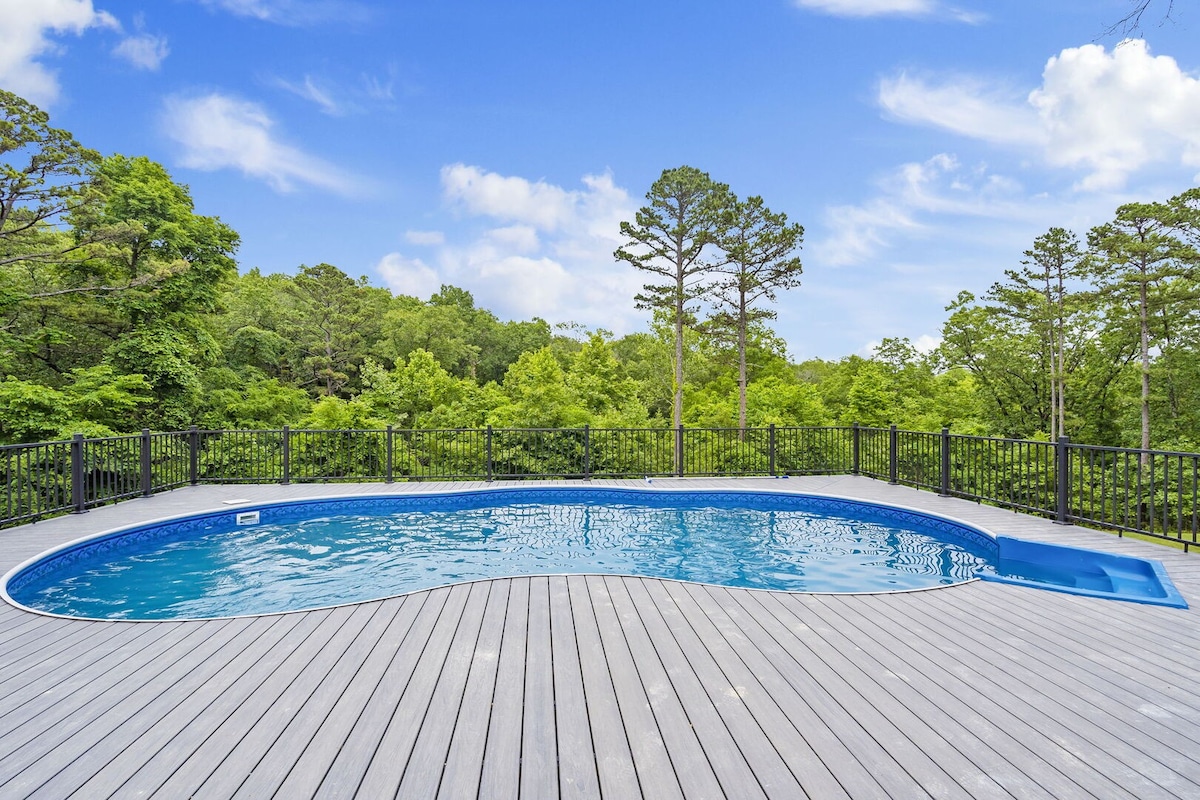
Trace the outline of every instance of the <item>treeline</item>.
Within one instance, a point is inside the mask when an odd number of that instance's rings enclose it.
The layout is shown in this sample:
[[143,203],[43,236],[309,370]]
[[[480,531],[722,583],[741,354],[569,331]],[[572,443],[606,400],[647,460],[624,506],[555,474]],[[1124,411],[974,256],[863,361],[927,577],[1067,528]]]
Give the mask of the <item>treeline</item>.
[[1138,446],[1147,430],[1155,447],[1200,448],[1200,352],[1197,334],[1199,195],[1195,190],[1162,203],[1125,206],[1083,240],[1058,228],[1039,238],[1021,262],[981,299],[964,294],[951,307],[939,349],[918,353],[906,339],[886,339],[873,356],[791,363],[766,304],[799,284],[802,229],[755,197],[743,200],[693,167],[666,170],[635,219],[621,226],[627,242],[615,255],[651,276],[638,302],[652,313],[648,331],[616,338],[606,331],[496,318],[464,289],[446,285],[429,299],[393,294],[328,264],[299,267],[294,275],[238,274],[238,235],[216,217],[197,214],[190,192],[149,159],[99,155],[49,123],[47,115],[12,93],[0,94],[0,443],[178,428],[276,428],[286,424],[311,428],[624,427],[866,424],[1028,437],[1068,434],[1080,441]]

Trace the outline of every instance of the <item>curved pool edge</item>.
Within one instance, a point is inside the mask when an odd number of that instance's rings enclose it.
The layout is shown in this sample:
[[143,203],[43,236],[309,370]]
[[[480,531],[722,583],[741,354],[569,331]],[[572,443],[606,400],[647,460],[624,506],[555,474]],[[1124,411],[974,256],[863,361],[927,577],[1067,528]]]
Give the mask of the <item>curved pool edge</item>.
[[575,572],[569,573],[541,573],[510,575],[453,582],[375,598],[297,609],[222,616],[152,619],[137,619],[90,617],[59,614],[25,606],[9,596],[6,587],[0,588],[0,597],[18,610],[44,617],[71,621],[145,625],[156,624],[207,623],[211,622],[283,616],[291,614],[305,614],[393,601],[419,594],[496,581],[544,578],[609,578],[643,580],[755,593],[831,597],[882,596],[938,591],[958,588],[969,584],[985,582],[978,576],[949,584],[893,590],[833,592],[829,591],[795,591],[734,586],[681,579],[618,573]]
[[769,495],[810,498],[887,511],[905,512],[934,522],[946,523],[966,529],[996,542],[999,536],[985,527],[950,515],[906,505],[866,500],[842,495],[760,487],[694,488],[684,487],[595,485],[582,482],[572,484],[483,486],[463,489],[383,493],[375,492],[324,494],[273,501],[223,501],[224,506],[170,515],[116,527],[70,540],[40,552],[9,569],[0,579],[0,599],[19,610],[51,618],[81,621],[121,623],[165,623],[198,622],[264,617],[313,612],[385,601],[443,588],[495,580],[536,577],[605,576],[645,579],[757,592],[827,596],[856,596],[900,594],[951,588],[979,581],[977,576],[947,584],[914,588],[870,591],[797,591],[734,586],[673,578],[615,573],[538,573],[531,575],[506,575],[455,582],[379,597],[304,608],[235,615],[154,619],[120,619],[60,614],[26,606],[11,596],[8,585],[32,567],[70,551],[168,523],[313,503],[327,503],[429,497],[449,497],[495,493],[526,493],[564,491],[583,491],[599,493],[628,493],[652,495],[699,493]]

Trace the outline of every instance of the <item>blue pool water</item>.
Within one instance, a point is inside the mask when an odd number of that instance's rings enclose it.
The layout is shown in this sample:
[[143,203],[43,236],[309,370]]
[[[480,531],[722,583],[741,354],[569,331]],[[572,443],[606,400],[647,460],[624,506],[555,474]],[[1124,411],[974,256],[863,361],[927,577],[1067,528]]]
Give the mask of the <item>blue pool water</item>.
[[298,610],[374,599],[474,579],[535,574],[590,573],[627,574],[754,588],[814,592],[872,592],[925,588],[965,581],[996,560],[996,545],[988,535],[949,521],[909,511],[833,499],[780,493],[543,489],[492,490],[459,494],[325,500],[257,507],[259,523],[238,525],[236,517],[248,508],[138,527],[74,545],[18,570],[8,581],[7,592],[19,604],[52,613],[93,618],[126,619],[204,618]]

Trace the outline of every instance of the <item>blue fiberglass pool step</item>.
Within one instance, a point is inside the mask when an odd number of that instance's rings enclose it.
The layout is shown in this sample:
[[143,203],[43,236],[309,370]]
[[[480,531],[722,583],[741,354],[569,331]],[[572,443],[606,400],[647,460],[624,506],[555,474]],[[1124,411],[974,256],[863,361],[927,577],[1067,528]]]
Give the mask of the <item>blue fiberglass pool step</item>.
[[998,560],[995,569],[982,569],[976,574],[984,580],[1102,598],[1183,608],[1189,606],[1172,583],[1160,561],[1048,543],[997,536]]

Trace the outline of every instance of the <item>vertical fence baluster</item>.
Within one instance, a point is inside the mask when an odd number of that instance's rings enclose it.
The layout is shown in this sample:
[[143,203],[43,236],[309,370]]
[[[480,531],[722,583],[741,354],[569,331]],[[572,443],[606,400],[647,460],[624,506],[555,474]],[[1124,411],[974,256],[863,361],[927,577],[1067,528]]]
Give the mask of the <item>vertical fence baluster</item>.
[[854,422],[852,426],[852,474],[856,476],[860,474],[861,462],[860,458],[861,454],[861,428],[859,422]]
[[385,481],[391,484],[394,480],[393,470],[394,442],[394,434],[392,425],[388,425],[386,431],[386,440],[385,449],[386,453],[385,476]]
[[940,495],[947,498],[950,494],[950,472],[951,460],[950,456],[951,450],[951,441],[948,427],[943,427],[941,431],[940,440]]
[[291,443],[290,426],[284,425],[282,429],[281,444],[282,448],[281,459],[281,475],[280,484],[289,486],[291,478]]
[[675,435],[675,441],[676,473],[678,477],[683,477],[684,473],[684,425],[679,425],[676,430]]
[[199,439],[198,430],[196,425],[191,425],[188,432],[189,462],[189,484],[194,485],[198,484],[199,460]]
[[493,481],[493,428],[489,424],[486,429],[485,449],[486,471],[486,479],[489,483]]
[[897,426],[892,425],[889,427],[888,448],[889,483],[895,486],[898,482],[898,437]]
[[768,459],[769,473],[772,477],[776,476],[776,425],[772,422],[769,426]]
[[83,434],[75,433],[72,438],[70,448],[71,470],[71,492],[73,513],[79,514],[86,512],[83,444]]
[[141,490],[143,496],[148,497],[152,494],[152,455],[151,451],[152,443],[150,429],[143,429],[141,434],[140,443],[140,457]]
[[1060,436],[1056,444],[1056,512],[1054,521],[1061,525],[1069,524],[1070,453],[1069,446],[1069,436]]

